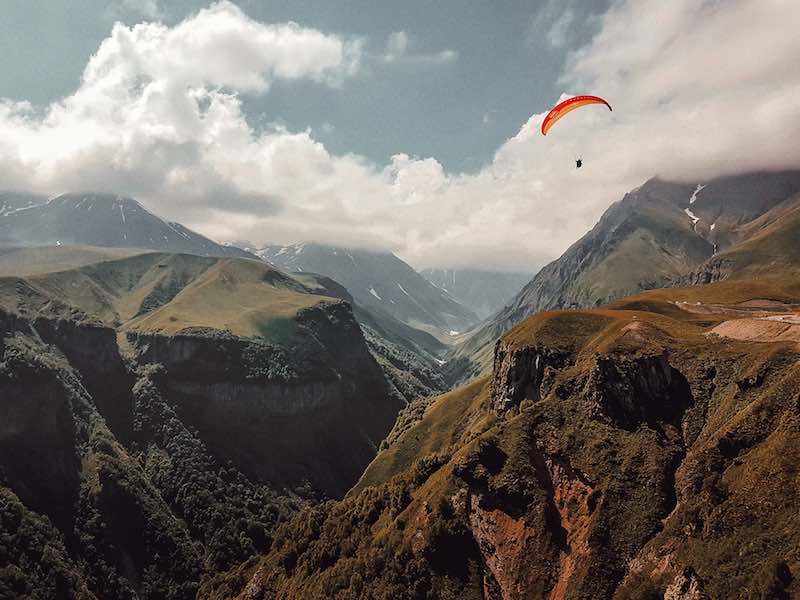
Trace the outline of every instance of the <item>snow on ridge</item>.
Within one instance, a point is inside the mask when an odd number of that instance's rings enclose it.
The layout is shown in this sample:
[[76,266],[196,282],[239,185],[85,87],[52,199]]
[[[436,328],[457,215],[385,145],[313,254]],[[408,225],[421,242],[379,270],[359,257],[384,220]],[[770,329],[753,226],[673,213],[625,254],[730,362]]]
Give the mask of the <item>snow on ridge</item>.
[[713,231],[715,229],[716,223],[717,222],[715,222],[710,225],[710,231]]
[[403,287],[399,282],[396,282],[396,283],[399,288],[406,296],[410,296],[410,295]]
[[174,232],[188,240],[192,239],[190,235],[189,235],[184,231],[185,227],[178,223],[165,221],[159,217],[154,215],[145,209],[144,210],[153,216],[158,219]]
[[696,231],[697,222],[700,220],[689,208],[684,209],[684,211],[692,221],[693,227],[693,229]]
[[173,222],[169,222],[157,215],[153,213],[138,201],[132,198],[123,199],[122,197],[118,196],[117,197],[120,201],[127,200],[131,202],[135,206],[139,208],[147,214],[151,216],[159,221],[170,229],[187,239],[191,239],[185,234],[183,234],[175,228]]
[[699,192],[703,190],[706,186],[707,185],[704,185],[698,184],[696,188],[692,194],[689,200],[690,205],[695,203],[697,199]]
[[382,300],[381,296],[377,293],[373,287],[370,287],[369,290],[370,293],[376,298],[380,301],[382,301]]
[[4,202],[0,205],[0,216],[5,216],[29,210],[40,206],[39,204],[29,201],[28,205],[16,208],[12,208],[12,205],[8,204]]

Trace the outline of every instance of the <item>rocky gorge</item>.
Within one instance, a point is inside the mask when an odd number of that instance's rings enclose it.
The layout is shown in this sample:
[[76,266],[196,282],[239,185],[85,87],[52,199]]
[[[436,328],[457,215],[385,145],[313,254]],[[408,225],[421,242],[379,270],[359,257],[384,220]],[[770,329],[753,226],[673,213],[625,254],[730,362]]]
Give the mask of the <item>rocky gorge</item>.
[[[0,524],[4,533],[0,547],[0,597],[142,598],[194,598],[202,579],[268,548],[274,528],[305,503],[342,495],[355,482],[392,425],[402,402],[388,393],[387,382],[368,349],[349,304],[329,298],[297,311],[270,339],[202,326],[169,334],[147,329],[113,327],[82,311],[80,305],[50,301],[35,294],[36,302],[0,309]],[[42,569],[42,578],[30,578],[31,569]],[[35,282],[31,287],[5,287],[43,291]]]

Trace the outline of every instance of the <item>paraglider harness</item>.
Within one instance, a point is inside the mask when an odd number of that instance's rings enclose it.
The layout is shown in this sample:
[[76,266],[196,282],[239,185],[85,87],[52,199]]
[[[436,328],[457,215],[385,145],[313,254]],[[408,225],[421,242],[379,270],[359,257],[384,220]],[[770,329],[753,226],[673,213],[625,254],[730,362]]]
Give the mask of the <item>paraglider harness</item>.
[[576,159],[576,169],[582,167],[582,160],[583,159],[580,158]]

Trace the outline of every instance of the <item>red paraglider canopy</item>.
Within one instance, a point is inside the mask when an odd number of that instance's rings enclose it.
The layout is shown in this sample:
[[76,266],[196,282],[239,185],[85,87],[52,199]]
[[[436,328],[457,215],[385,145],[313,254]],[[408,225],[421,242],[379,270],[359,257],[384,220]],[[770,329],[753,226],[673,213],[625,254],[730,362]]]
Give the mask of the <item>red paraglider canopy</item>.
[[560,102],[554,107],[550,111],[542,122],[541,129],[542,134],[546,135],[552,126],[565,115],[574,110],[583,106],[594,104],[602,104],[613,110],[611,106],[607,101],[600,97],[591,95],[579,95]]

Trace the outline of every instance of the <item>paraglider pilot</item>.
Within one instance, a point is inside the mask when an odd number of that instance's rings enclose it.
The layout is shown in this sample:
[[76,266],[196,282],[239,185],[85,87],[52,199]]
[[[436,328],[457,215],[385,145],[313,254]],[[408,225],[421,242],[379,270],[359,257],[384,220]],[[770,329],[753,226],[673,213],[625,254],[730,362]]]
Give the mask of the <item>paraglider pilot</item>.
[[[574,110],[584,106],[597,104],[604,105],[611,111],[612,107],[606,100],[598,96],[588,95],[579,95],[567,99],[560,102],[550,110],[541,123],[541,133],[546,136],[551,127],[563,117]],[[576,169],[582,168],[582,158],[576,158]]]

